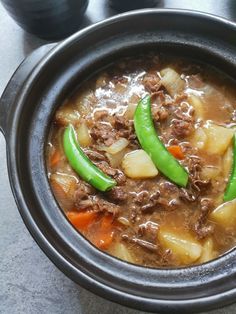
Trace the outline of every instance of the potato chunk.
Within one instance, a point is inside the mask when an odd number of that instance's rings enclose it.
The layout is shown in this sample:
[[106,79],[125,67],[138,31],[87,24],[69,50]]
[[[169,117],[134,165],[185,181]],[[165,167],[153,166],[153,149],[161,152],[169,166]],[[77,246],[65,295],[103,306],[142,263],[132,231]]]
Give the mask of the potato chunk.
[[123,159],[122,164],[122,169],[123,167],[125,173],[128,177],[136,179],[141,178],[148,178],[157,176],[158,172],[154,164],[149,156],[145,151],[140,149],[141,150],[136,150],[126,154]]
[[201,178],[204,180],[209,180],[214,179],[219,175],[221,171],[219,167],[213,166],[204,166],[202,169],[201,174]]
[[200,97],[194,95],[190,95],[188,99],[189,104],[194,108],[195,112],[194,111],[195,115],[195,118],[198,119],[202,119],[200,120],[204,119],[204,105]]
[[201,255],[202,251],[202,247],[191,235],[184,231],[169,230],[165,228],[161,228],[158,234],[158,238],[162,246],[167,249],[170,249],[175,257],[182,263],[184,264],[188,264],[196,261]]
[[231,227],[236,225],[236,199],[233,200],[228,202],[226,202],[217,207],[210,215],[210,219],[220,224],[225,227]]
[[207,238],[209,239],[206,239],[203,245],[202,249],[202,253],[199,260],[197,261],[200,263],[204,263],[213,259],[217,256],[216,252],[214,251],[214,247],[212,238]]
[[79,143],[82,147],[86,147],[90,145],[91,145],[92,141],[91,137],[89,133],[88,128],[85,122],[82,122],[78,128],[77,131],[77,136]]
[[233,159],[233,155],[232,146],[229,146],[226,152],[223,157],[223,164],[222,162],[223,169],[223,173],[225,178],[228,178],[232,167]]
[[118,258],[121,258],[119,259],[124,260],[131,263],[134,263],[134,260],[131,255],[129,251],[123,243],[115,243],[115,244],[111,250],[111,253]]
[[174,70],[171,68],[166,68],[160,71],[162,78],[161,77],[161,82],[166,89],[169,94],[173,97],[181,93],[184,89],[185,85],[185,81],[181,79],[180,75]]
[[205,149],[209,154],[216,154],[223,155],[230,144],[235,130],[229,129],[212,123],[207,126],[204,130],[207,136],[207,141]]
[[205,146],[207,141],[207,136],[203,128],[200,127],[198,128],[194,131],[193,137],[191,139],[191,144],[195,147],[199,149],[204,149]]

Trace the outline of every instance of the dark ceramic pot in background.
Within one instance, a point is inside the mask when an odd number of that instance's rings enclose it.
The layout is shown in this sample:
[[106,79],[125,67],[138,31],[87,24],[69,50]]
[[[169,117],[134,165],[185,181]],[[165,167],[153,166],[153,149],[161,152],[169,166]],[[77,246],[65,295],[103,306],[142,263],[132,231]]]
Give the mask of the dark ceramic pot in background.
[[159,0],[108,0],[110,4],[111,7],[119,11],[125,11],[137,9],[144,8],[149,8],[157,6]]
[[110,300],[135,308],[148,311],[167,313],[193,313],[197,311],[204,311],[231,303],[236,299],[236,250],[232,250],[213,261],[198,266],[175,269],[153,269],[132,265],[112,257],[97,249],[75,230],[65,217],[54,198],[47,179],[44,157],[45,147],[51,120],[56,109],[75,88],[97,71],[122,56],[135,55],[153,50],[160,52],[190,57],[215,66],[236,79],[236,25],[224,19],[196,12],[176,10],[151,10],[135,11],[117,16],[89,27],[81,31],[54,47],[43,47],[36,51],[22,63],[12,78],[2,96],[0,103],[0,128],[6,137],[9,177],[13,193],[23,220],[38,244],[51,260],[69,277],[77,283],[93,292]]
[[14,20],[26,31],[44,39],[53,40],[57,40],[68,36],[77,31],[82,21],[84,13],[88,5],[88,0],[1,0],[3,5]]

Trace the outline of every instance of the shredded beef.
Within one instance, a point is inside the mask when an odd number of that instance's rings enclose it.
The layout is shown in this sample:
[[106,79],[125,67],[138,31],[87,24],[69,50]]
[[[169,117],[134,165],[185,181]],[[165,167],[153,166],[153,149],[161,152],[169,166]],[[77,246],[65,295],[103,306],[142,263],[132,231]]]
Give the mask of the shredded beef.
[[198,180],[200,179],[200,175],[202,167],[202,161],[200,157],[196,156],[188,156],[187,162],[187,166],[190,174],[191,176],[194,180]]
[[107,110],[99,110],[95,112],[94,115],[94,119],[96,120],[100,120],[106,118],[109,114]]
[[197,198],[196,194],[195,196],[194,194],[191,190],[183,188],[181,188],[180,191],[180,199],[182,199],[184,201],[191,202],[195,202]]
[[84,182],[80,181],[82,182],[79,182],[77,190],[75,192],[75,204],[79,211],[80,210],[84,210],[89,208],[93,208],[93,203],[91,198],[95,191],[92,187]]
[[187,101],[188,97],[188,95],[184,93],[180,93],[182,94],[177,94],[174,100],[174,105],[176,106],[180,105],[183,101]]
[[149,198],[149,192],[145,190],[142,191],[137,194],[136,193],[135,199],[135,203],[140,204],[146,203]]
[[128,235],[124,234],[123,236],[122,234],[122,239],[138,245],[143,248],[153,252],[157,252],[158,248],[158,246],[157,245],[147,241],[139,239],[140,238],[130,237]]
[[154,104],[158,105],[159,106],[165,106],[166,104],[166,96],[163,91],[164,90],[160,90],[151,94],[151,103]]
[[179,139],[189,136],[192,132],[194,128],[194,120],[193,115],[194,113],[193,108],[186,103],[182,103],[180,107],[176,107],[178,108],[174,111],[174,117],[175,117],[172,121],[171,125],[172,133],[175,136]]
[[152,107],[152,115],[154,120],[157,121],[162,121],[166,120],[169,114],[168,115],[168,110],[162,106],[161,107],[153,106]]
[[[96,190],[86,183],[81,181],[78,185],[78,187],[75,193],[75,204],[78,209],[78,210],[82,210],[91,209],[98,212],[108,212],[114,214],[112,215],[116,215],[118,214],[120,209],[118,205],[117,205],[112,202],[105,200],[106,195],[100,194],[97,193]],[[120,197],[121,199],[121,194]]]
[[158,91],[160,89],[161,85],[161,81],[157,74],[147,74],[143,79],[143,84],[145,88],[149,93],[153,93]]
[[202,222],[201,221],[197,221],[195,225],[195,229],[194,227],[196,233],[197,233],[198,238],[201,239],[206,237],[213,233],[214,228],[213,227],[212,225],[202,225]]
[[145,237],[146,240],[152,242],[157,242],[157,236],[159,227],[156,223],[149,221],[148,222],[141,224],[138,228],[138,232],[137,232],[140,237]]
[[109,166],[109,164],[105,161],[100,161],[102,162],[97,162],[96,164],[99,168],[101,170],[108,175],[112,176],[116,176],[115,175],[117,171],[117,169],[115,169]]
[[116,75],[112,77],[112,82],[115,84],[119,83],[123,84],[127,84],[128,80],[127,78],[122,75]]
[[91,128],[90,134],[91,136],[96,142],[106,144],[104,145],[109,146],[113,144],[117,139],[117,135],[115,131],[110,124],[106,123],[98,122]]
[[181,139],[188,136],[192,133],[193,129],[193,124],[189,122],[182,120],[177,119],[173,119],[171,124],[172,134],[178,138],[179,139]]
[[135,195],[134,204],[135,204],[134,206],[141,209],[142,212],[147,212],[153,209],[158,203],[158,201],[160,194],[159,190],[153,192],[145,190],[144,190],[139,193]]
[[180,204],[179,198],[180,192],[178,187],[174,184],[170,182],[166,181],[165,181],[160,184],[160,196],[157,201],[157,204],[161,206],[161,208],[163,208],[167,210],[172,210],[179,206]]
[[75,192],[75,202],[79,204],[81,201],[86,200],[88,199],[90,195],[94,193],[94,189],[89,185],[84,182],[79,182],[78,185],[77,190]]
[[141,208],[142,212],[146,212],[154,208],[159,202],[160,193],[161,192],[158,191],[154,192],[154,193],[150,195],[149,201],[145,204],[141,206]]
[[125,184],[126,180],[126,177],[124,173],[120,170],[116,169],[116,174],[114,175],[114,179],[116,180],[119,185],[121,185]]
[[[132,142],[136,144],[136,135],[134,131],[134,125],[132,120],[125,119],[125,117],[123,116],[115,115],[113,116],[109,116],[109,120],[107,117],[106,122],[98,121],[93,126],[90,133],[92,138],[97,142],[99,142],[108,146],[112,145],[113,143],[121,137],[125,138]],[[99,115],[99,117],[104,117],[105,113],[101,112],[98,112],[94,115]]]
[[96,196],[93,199],[94,207],[92,208],[96,211],[103,212],[108,212],[114,215],[115,216],[117,216],[120,210],[120,208],[117,204],[116,206],[115,204],[103,199],[102,197]]
[[196,220],[194,224],[194,230],[197,234],[197,235],[200,239],[204,238],[209,235],[213,232],[213,226],[211,225],[207,222],[207,218],[209,213],[212,209],[213,207],[213,201],[207,198],[203,198],[200,202],[201,208]]
[[115,115],[114,118],[114,128],[118,130],[124,129],[128,129],[129,127],[129,121],[131,120],[127,120],[122,116]]
[[136,135],[134,131],[134,125],[132,120],[128,120],[123,116],[114,115],[116,116],[113,116],[113,126],[117,131],[118,138],[119,137],[123,137],[128,139],[129,140],[136,140]]
[[212,200],[208,198],[202,198],[200,202],[201,206],[201,211],[205,214],[207,215],[213,208],[214,204]]
[[190,184],[193,191],[195,191],[194,190],[198,192],[198,195],[202,192],[211,187],[211,182],[207,180],[202,180],[201,178],[202,162],[201,158],[200,158],[196,156],[189,156],[187,161],[187,165],[189,172]]
[[190,108],[186,108],[186,111],[183,110],[183,108],[177,108],[174,113],[174,114],[177,119],[192,123],[193,121],[193,112],[192,107],[188,107]]
[[111,202],[109,202],[101,197],[97,195],[96,196],[92,195],[89,195],[87,199],[84,199],[77,201],[76,206],[79,210],[83,210],[90,209],[97,212],[108,212],[114,215],[114,216],[118,215],[119,211],[120,211],[120,207]]
[[102,154],[95,151],[94,150],[84,149],[85,154],[93,161],[106,161],[107,159],[105,155],[106,154]]
[[192,179],[192,185],[193,189],[194,189],[200,192],[203,190],[205,190],[211,186],[211,182],[207,180],[199,180],[201,179],[196,180]]
[[135,223],[137,215],[136,209],[134,208],[130,208],[129,215],[129,220],[133,223]]
[[107,194],[108,198],[112,200],[112,201],[116,203],[116,202],[119,203],[126,201],[128,196],[125,190],[124,189],[124,188],[117,186],[118,187],[114,187],[111,191],[107,192]]
[[123,185],[126,181],[126,177],[122,171],[121,170],[110,167],[108,163],[106,161],[102,161],[100,162],[95,162],[95,163],[99,168],[101,170],[108,175],[113,177],[117,182],[119,185]]

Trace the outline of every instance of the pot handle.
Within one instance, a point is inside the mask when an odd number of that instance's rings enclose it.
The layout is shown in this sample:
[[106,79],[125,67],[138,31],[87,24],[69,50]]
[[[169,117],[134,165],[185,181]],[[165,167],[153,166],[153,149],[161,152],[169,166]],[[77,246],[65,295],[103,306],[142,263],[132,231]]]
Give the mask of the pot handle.
[[18,93],[28,76],[31,72],[45,55],[57,44],[54,43],[52,44],[48,44],[40,47],[35,50],[27,57],[23,61],[16,70],[12,76],[5,89],[0,99],[0,130],[6,138],[7,134],[8,118],[9,117],[10,109],[13,105]]

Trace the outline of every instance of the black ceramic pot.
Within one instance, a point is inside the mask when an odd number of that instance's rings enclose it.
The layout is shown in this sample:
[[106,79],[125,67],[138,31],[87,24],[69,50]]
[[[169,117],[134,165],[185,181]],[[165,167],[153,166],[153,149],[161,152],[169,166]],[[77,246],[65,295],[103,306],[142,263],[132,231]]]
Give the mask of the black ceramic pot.
[[154,7],[158,4],[159,0],[109,0],[110,6],[115,9],[119,11],[126,11],[136,9],[145,8],[149,8]]
[[64,38],[77,31],[82,21],[83,16],[88,4],[88,0],[17,0],[0,0],[10,15],[24,30],[44,39],[53,40]]
[[13,193],[23,220],[38,244],[51,260],[69,277],[80,285],[105,298],[141,310],[166,313],[191,313],[219,307],[233,302],[236,298],[236,250],[232,250],[215,260],[198,266],[175,269],[157,269],[145,268],[129,264],[112,257],[98,250],[76,231],[67,220],[55,201],[47,179],[44,159],[45,145],[51,119],[58,105],[83,81],[101,68],[122,56],[153,50],[191,57],[217,67],[236,79],[236,25],[224,19],[196,12],[176,10],[141,10],[117,16],[92,26],[78,33],[46,52],[47,47],[38,50],[22,63],[7,86],[0,103],[0,127],[6,138],[9,176]]

